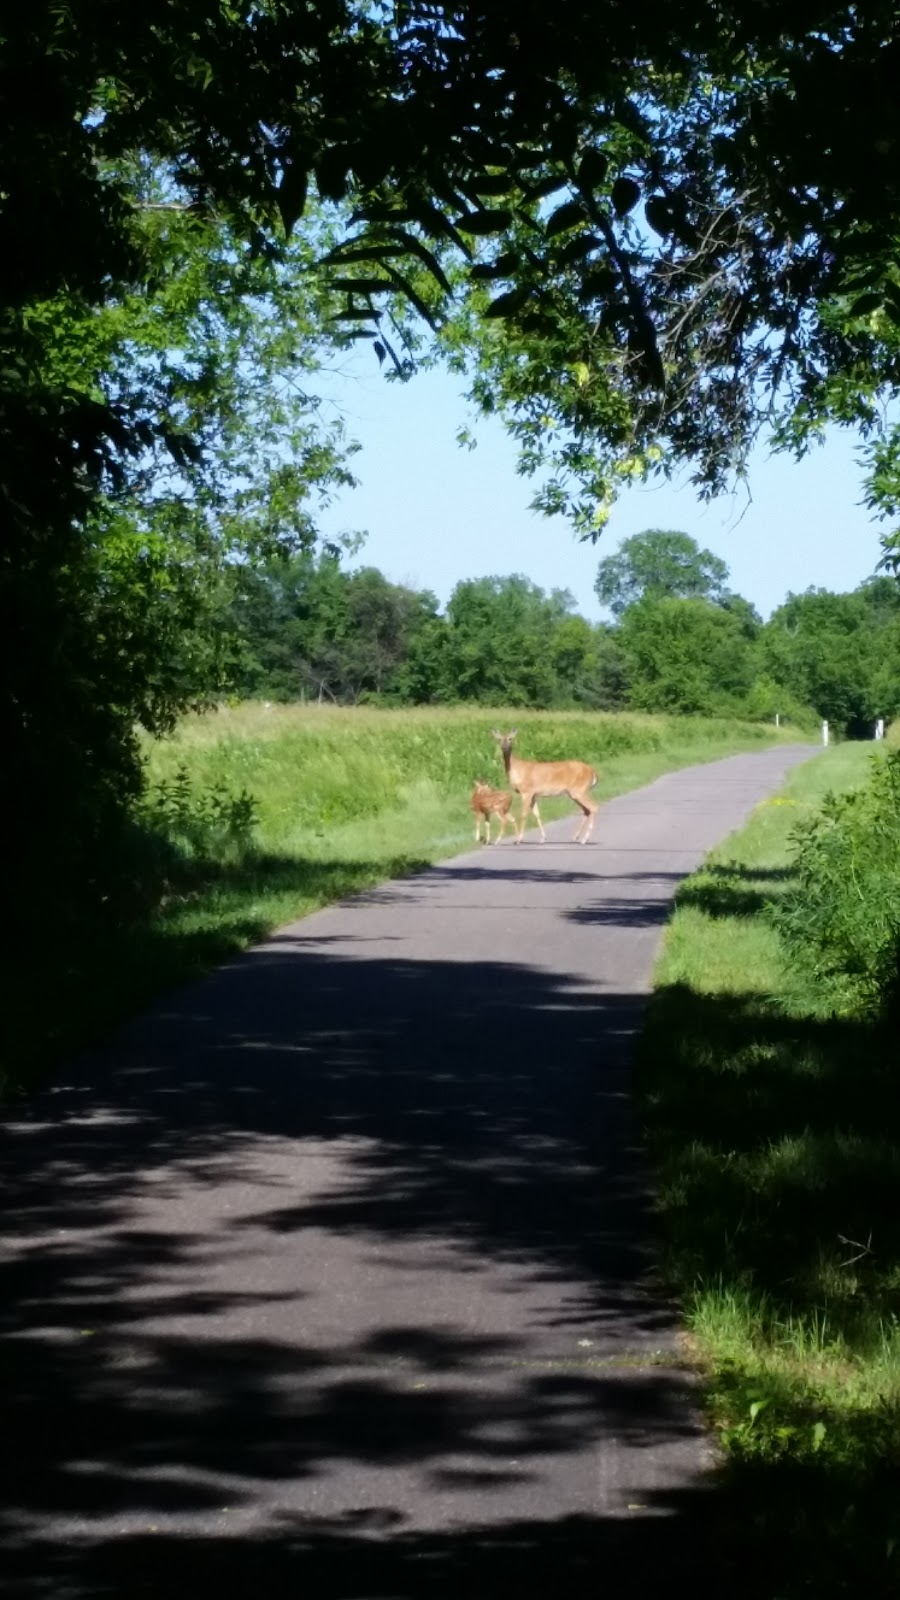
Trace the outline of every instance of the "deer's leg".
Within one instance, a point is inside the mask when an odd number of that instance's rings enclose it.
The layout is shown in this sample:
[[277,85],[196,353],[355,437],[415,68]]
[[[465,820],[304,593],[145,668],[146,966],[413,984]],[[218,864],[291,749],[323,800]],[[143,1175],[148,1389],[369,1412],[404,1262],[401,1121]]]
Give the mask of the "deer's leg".
[[518,832],[516,838],[516,843],[522,843],[527,815],[534,803],[535,796],[527,791],[521,791],[521,808]]
[[578,806],[582,814],[574,835],[573,842],[579,843],[582,842],[582,835],[585,827],[588,822],[590,814],[587,806],[582,796],[571,791],[567,791],[568,795],[572,802]]
[[543,827],[537,803],[537,795],[532,799],[532,807],[538,826],[540,833],[540,839],[542,843],[546,841],[546,836]]
[[591,834],[599,806],[586,794],[571,794],[570,798],[579,806],[583,814],[582,820],[576,832],[574,842],[586,843]]

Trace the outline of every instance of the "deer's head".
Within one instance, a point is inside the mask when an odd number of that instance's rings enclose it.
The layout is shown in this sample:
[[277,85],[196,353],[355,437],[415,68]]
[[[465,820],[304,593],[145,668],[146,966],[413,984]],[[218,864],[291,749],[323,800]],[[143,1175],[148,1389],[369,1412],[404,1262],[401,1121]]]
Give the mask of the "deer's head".
[[517,735],[517,730],[513,729],[509,733],[504,734],[496,730],[492,730],[492,736],[499,745],[505,758],[511,754],[513,742]]

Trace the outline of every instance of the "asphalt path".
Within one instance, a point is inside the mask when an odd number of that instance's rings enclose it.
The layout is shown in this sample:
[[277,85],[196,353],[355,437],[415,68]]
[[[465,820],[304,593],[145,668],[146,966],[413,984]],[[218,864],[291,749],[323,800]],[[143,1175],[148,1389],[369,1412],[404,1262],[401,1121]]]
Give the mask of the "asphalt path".
[[355,1600],[546,1593],[655,1595],[692,1575],[718,1524],[714,1464],[672,1311],[653,1281],[653,1218],[632,1120],[628,1062],[676,884],[812,751],[788,745],[672,774],[601,807],[592,844],[570,844],[580,813],[548,828],[548,843],[485,847],[307,918],[163,1003],[73,1066],[3,1125],[2,1377],[7,1390],[1,1519],[7,1594],[34,1597],[237,1594]]

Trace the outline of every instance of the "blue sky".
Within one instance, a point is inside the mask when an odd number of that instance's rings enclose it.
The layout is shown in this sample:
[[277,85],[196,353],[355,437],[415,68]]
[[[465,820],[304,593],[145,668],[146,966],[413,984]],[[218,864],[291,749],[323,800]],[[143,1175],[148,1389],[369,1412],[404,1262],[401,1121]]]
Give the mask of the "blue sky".
[[515,473],[516,448],[495,420],[477,423],[478,448],[470,452],[456,446],[455,430],[469,419],[459,380],[441,372],[420,374],[405,385],[384,382],[367,353],[331,376],[325,391],[362,447],[353,464],[361,486],[342,495],[319,519],[328,536],[351,528],[369,533],[365,545],[351,565],[376,565],[393,581],[433,590],[443,604],[460,578],[522,572],[543,588],[569,588],[581,613],[594,619],[602,615],[593,587],[598,561],[627,537],[650,527],[683,530],[729,563],[732,586],[768,616],[789,591],[815,585],[837,590],[852,589],[873,571],[880,557],[879,527],[860,504],[860,476],[853,437],[837,432],[800,464],[759,449],[751,463],[749,504],[745,493],[703,505],[688,484],[658,484],[625,492],[597,546],[578,542],[564,521],[539,517],[527,509],[534,486]]

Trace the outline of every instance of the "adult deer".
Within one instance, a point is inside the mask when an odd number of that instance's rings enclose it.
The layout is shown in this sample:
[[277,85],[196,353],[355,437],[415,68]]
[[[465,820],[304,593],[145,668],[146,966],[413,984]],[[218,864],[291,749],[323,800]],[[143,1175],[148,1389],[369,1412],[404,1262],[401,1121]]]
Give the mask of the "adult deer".
[[579,806],[584,815],[573,841],[584,844],[590,836],[599,807],[589,794],[598,782],[597,773],[587,764],[579,761],[539,762],[521,760],[513,754],[512,746],[518,730],[503,734],[495,730],[492,735],[500,747],[509,783],[521,795],[521,814],[516,843],[522,842],[527,814],[533,809],[543,843],[546,839],[537,804],[537,799],[565,794]]

